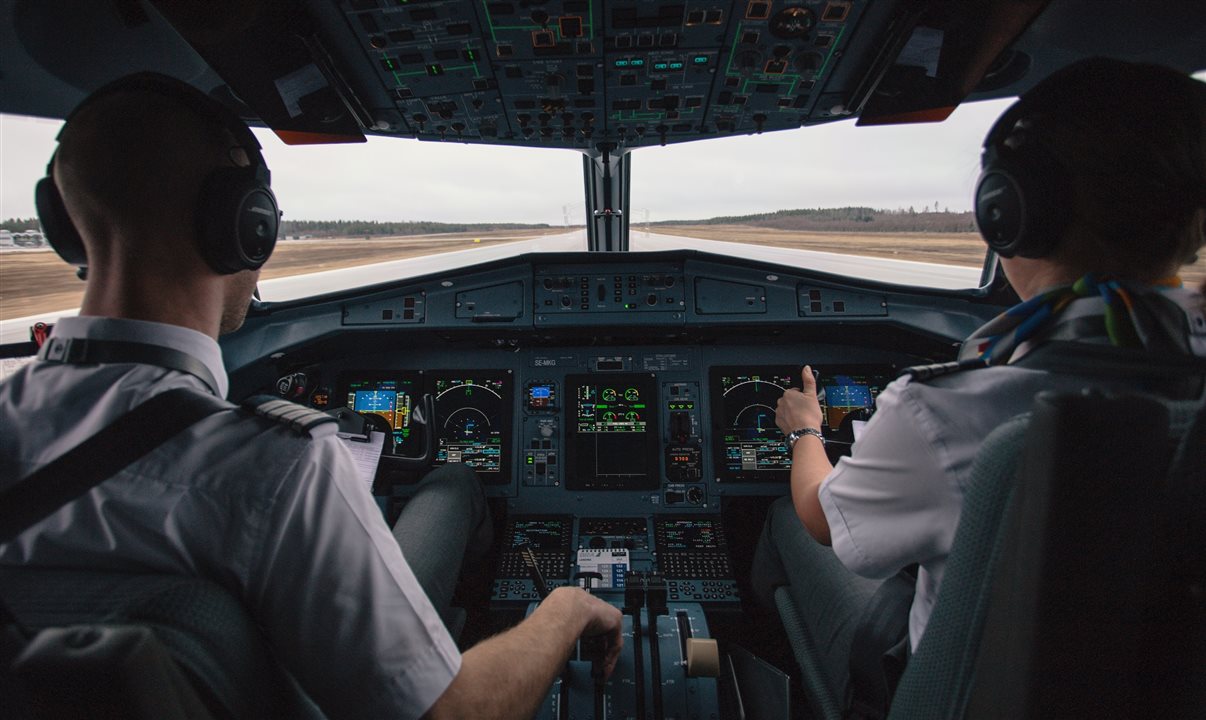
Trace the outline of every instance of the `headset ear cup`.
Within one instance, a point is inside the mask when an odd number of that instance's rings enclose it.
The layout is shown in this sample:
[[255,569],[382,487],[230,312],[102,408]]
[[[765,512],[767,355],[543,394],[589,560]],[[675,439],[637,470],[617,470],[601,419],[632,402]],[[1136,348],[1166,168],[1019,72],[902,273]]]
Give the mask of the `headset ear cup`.
[[1004,257],[1016,256],[1024,219],[1023,199],[1013,178],[995,166],[989,166],[983,170],[977,182],[975,194],[975,218],[977,227],[983,239],[994,252]]
[[203,185],[198,211],[197,224],[200,253],[213,270],[222,274],[258,269],[267,261],[274,248],[279,227],[279,211],[274,194],[256,175],[252,168],[220,168],[210,174]]
[[985,242],[1001,256],[1037,258],[1049,256],[1063,235],[1068,223],[1070,208],[1062,205],[1071,203],[1070,187],[1062,168],[1052,163],[1033,158],[1030,152],[987,152],[983,170],[976,186],[974,211],[977,225]]
[[80,267],[87,267],[86,251],[82,239],[67,213],[64,203],[52,177],[48,175],[39,181],[35,188],[35,204],[46,239],[59,256],[68,263]]

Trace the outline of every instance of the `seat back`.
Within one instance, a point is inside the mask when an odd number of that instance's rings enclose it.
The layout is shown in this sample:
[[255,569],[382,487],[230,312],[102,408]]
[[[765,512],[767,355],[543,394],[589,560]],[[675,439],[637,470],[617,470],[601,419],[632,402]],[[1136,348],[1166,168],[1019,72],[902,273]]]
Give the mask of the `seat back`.
[[990,435],[977,458],[943,583],[925,633],[898,687],[890,718],[1021,717],[1085,717],[1146,715],[1158,708],[1194,707],[1201,699],[1206,663],[1200,592],[1206,544],[1202,543],[1203,457],[1206,432],[1200,401],[1161,401],[1148,396],[1040,393],[1029,419],[1018,417]]
[[972,675],[970,671],[976,655],[989,598],[988,568],[995,566],[1003,545],[1002,519],[1008,519],[1018,458],[1031,419],[1028,413],[1014,418],[994,430],[984,441],[971,468],[961,516],[947,563],[942,585],[921,641],[909,661],[898,685],[891,706],[889,718],[937,720],[960,717],[970,689]]
[[993,584],[967,715],[975,717],[1187,717],[1200,715],[1206,707],[1206,515],[1206,464],[1201,463],[1206,444],[1206,411],[1189,403],[1164,403],[1148,397],[1040,396],[1036,402],[1029,441],[1020,466],[1015,512],[1006,527],[1007,541]]
[[0,584],[5,602],[24,625],[38,629],[97,623],[141,626],[152,630],[213,717],[281,717],[322,718],[320,712],[272,657],[263,635],[237,599],[213,582],[184,576],[136,575],[75,570],[0,567]]

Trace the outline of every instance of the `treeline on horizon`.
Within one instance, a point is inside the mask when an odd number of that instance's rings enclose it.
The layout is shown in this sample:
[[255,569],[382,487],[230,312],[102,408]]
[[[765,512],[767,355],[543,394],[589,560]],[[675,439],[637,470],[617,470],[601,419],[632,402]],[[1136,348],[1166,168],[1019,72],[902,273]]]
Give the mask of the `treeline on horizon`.
[[37,218],[10,218],[0,222],[0,229],[9,231],[15,233],[34,231],[40,231],[41,227]]
[[[344,220],[326,221],[282,220],[280,234],[281,238],[292,238],[303,235],[314,237],[351,237],[419,235],[428,234],[478,232],[548,228],[548,224],[490,223],[445,223],[425,221],[404,222],[354,221]],[[10,218],[0,222],[0,228],[15,233],[41,230],[38,218]]]
[[972,211],[958,212],[938,209],[936,202],[934,207],[918,210],[914,207],[891,210],[855,207],[780,210],[772,213],[715,217],[703,220],[677,220],[650,223],[654,225],[750,225],[791,231],[872,232],[926,232],[937,233],[976,232]]
[[[858,207],[795,209],[739,216],[721,216],[700,220],[673,220],[655,222],[651,225],[750,225],[791,231],[872,232],[922,232],[955,233],[976,231],[973,213],[939,210],[936,205],[918,210],[914,207],[893,210]],[[290,239],[302,236],[315,237],[349,237],[398,236],[550,228],[549,224],[491,223],[445,223],[428,221],[392,222],[344,220],[283,220],[280,237]],[[40,226],[36,218],[8,219],[0,222],[0,228],[14,232],[38,230]]]
[[358,221],[340,220],[334,221],[282,220],[280,236],[289,239],[301,236],[320,237],[356,237],[425,235],[429,234],[479,232],[549,228],[549,224],[491,223],[445,223],[426,221],[402,222]]

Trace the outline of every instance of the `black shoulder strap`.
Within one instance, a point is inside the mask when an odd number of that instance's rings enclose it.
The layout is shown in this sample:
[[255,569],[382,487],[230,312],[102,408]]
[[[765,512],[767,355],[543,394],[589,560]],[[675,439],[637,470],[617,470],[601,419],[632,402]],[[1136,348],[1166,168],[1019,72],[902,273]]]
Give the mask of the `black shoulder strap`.
[[983,360],[974,357],[974,359],[954,361],[927,365],[922,365],[907,367],[900,371],[899,377],[910,376],[917,382],[923,382],[934,378],[965,371],[987,367]]
[[220,398],[193,389],[181,388],[155,395],[52,462],[0,493],[0,543],[8,542],[67,503],[79,497],[185,429],[208,416],[235,407]]
[[191,355],[167,347],[139,342],[50,337],[38,353],[39,361],[66,364],[132,363],[150,364],[190,374],[202,380],[216,396],[221,394],[216,380],[205,364]]

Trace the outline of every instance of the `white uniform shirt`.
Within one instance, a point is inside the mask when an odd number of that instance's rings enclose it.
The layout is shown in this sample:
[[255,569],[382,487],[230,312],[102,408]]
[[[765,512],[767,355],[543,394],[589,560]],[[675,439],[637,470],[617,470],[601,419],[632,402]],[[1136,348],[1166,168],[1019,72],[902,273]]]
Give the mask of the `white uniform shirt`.
[[[914,650],[923,634],[939,588],[958,522],[972,462],[985,437],[1008,419],[1031,409],[1033,397],[1042,390],[1076,390],[1086,385],[1085,379],[1006,365],[961,372],[918,384],[906,376],[891,383],[877,398],[877,408],[848,457],[841,459],[819,488],[819,499],[830,527],[833,551],[846,567],[859,575],[883,579],[914,562],[921,564],[909,620],[910,643]],[[1171,295],[1189,310],[1192,348],[1197,355],[1206,355],[1206,319],[1196,305],[1201,297],[1182,291]],[[1100,312],[1100,299],[1077,300],[1066,312],[1070,316]]]
[[[0,563],[74,567],[125,572],[181,574],[209,578],[232,590],[266,632],[276,654],[329,717],[417,718],[445,691],[460,667],[459,652],[410,569],[374,501],[357,476],[352,459],[334,436],[315,439],[296,436],[286,426],[226,411],[198,423],[0,548]],[[67,365],[33,362],[0,386],[0,487],[8,487],[53,460],[153,395],[178,387],[206,388],[200,380],[181,372],[140,364]],[[53,337],[135,341],[171,347],[203,361],[225,394],[228,382],[217,343],[203,334],[181,327],[138,321],[83,317],[60,319]]]

